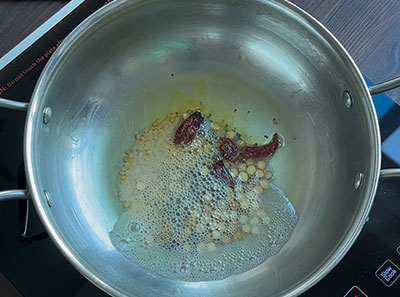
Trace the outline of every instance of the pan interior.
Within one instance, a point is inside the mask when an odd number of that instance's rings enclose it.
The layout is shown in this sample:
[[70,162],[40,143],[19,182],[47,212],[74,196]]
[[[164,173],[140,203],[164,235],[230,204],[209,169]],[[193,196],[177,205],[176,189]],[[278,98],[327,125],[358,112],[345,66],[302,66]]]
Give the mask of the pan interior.
[[[147,296],[276,296],[297,293],[321,277],[352,241],[370,206],[375,189],[378,164],[379,143],[376,121],[369,97],[359,75],[353,64],[326,32],[313,28],[314,22],[288,4],[272,1],[265,3],[260,1],[236,2],[222,0],[216,3],[205,1],[124,1],[109,6],[80,26],[54,55],[47,66],[35,91],[27,125],[26,158],[31,161],[29,179],[36,204],[52,235],[73,263],[96,284],[114,295]],[[213,118],[230,122],[252,142],[263,142],[263,136],[279,132],[286,137],[286,145],[271,161],[277,185],[285,191],[297,212],[299,221],[291,238],[278,255],[249,271],[220,281],[204,282],[185,282],[164,278],[135,264],[120,254],[111,243],[109,234],[123,207],[117,203],[118,173],[126,149],[132,145],[135,134],[150,124],[154,119],[195,106],[201,102]],[[358,192],[354,187],[354,178],[358,172],[364,173],[364,185]],[[46,126],[41,116],[44,107],[52,107],[52,119]],[[353,96],[352,108],[347,108],[342,95],[348,90]],[[53,207],[48,207],[43,191],[48,191]]]

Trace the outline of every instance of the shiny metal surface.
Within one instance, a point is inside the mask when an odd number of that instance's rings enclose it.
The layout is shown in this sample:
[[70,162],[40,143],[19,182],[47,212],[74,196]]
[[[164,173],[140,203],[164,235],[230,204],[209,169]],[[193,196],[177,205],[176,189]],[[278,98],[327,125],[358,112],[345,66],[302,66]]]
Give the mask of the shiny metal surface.
[[0,99],[0,107],[14,110],[18,110],[25,111],[28,109],[29,105],[29,103],[15,101],[7,99],[1,98]]
[[353,100],[350,93],[347,91],[345,91],[343,95],[344,103],[345,101],[345,106],[350,109],[353,105]]
[[[79,271],[103,290],[116,296],[296,296],[326,275],[348,250],[358,235],[366,219],[375,195],[380,166],[380,139],[377,119],[369,92],[355,64],[335,38],[310,16],[286,1],[171,1],[152,0],[148,1],[119,1],[110,4],[87,19],[65,40],[49,61],[34,91],[26,123],[25,152],[28,180],[35,205],[50,235],[64,254]],[[111,245],[109,233],[122,210],[117,201],[118,171],[124,152],[133,142],[134,135],[153,120],[186,104],[196,104],[201,100],[215,116],[223,118],[231,115],[234,107],[238,111],[233,119],[239,130],[245,129],[251,141],[257,142],[255,135],[269,134],[278,131],[287,137],[286,145],[271,161],[277,184],[287,193],[299,217],[299,222],[291,238],[278,255],[249,271],[220,281],[191,283],[167,279],[143,268],[124,257]],[[347,108],[343,101],[344,90],[352,94],[352,109]],[[354,178],[358,172],[364,173],[364,180],[357,191],[354,186]],[[46,106],[52,109],[51,121],[44,125],[43,113]],[[51,193],[51,208],[48,203],[45,193]],[[251,111],[252,119],[247,117],[247,111]]]
[[360,188],[362,185],[364,178],[364,174],[359,172],[359,173],[356,174],[354,187],[355,187],[356,190]]
[[392,169],[384,169],[380,171],[380,177],[383,178],[400,178],[400,170],[399,168],[396,168]]
[[388,81],[372,86],[369,87],[369,90],[372,96],[373,95],[377,94],[391,90],[400,86],[400,77],[398,77]]
[[25,190],[21,190],[17,189],[18,190],[12,190],[0,191],[0,202],[2,201],[18,199],[30,199],[30,195],[29,191]]
[[44,107],[43,114],[43,122],[45,125],[49,123],[52,115],[52,109],[50,107],[46,107],[45,109]]

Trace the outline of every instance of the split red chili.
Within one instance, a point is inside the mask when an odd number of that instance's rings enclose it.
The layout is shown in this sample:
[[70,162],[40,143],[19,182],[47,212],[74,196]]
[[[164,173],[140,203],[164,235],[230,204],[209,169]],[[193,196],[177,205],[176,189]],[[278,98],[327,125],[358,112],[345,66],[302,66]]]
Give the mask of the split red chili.
[[235,182],[233,178],[228,171],[223,162],[224,161],[217,161],[213,166],[214,169],[217,175],[221,178],[226,182],[228,183],[231,188],[234,188],[235,186]]
[[250,147],[252,146],[245,146],[242,150],[241,149],[240,156],[246,159],[249,159],[264,158],[274,153],[277,149],[279,145],[279,139],[278,134],[275,133],[271,142],[265,145],[261,146],[256,146]]
[[240,153],[237,146],[235,144],[232,140],[228,138],[224,138],[221,142],[219,148],[221,155],[225,160],[229,160],[231,161],[235,159],[239,154]]
[[177,144],[190,144],[193,140],[196,134],[204,120],[204,116],[199,112],[195,112],[186,119],[180,126],[175,133],[174,143]]

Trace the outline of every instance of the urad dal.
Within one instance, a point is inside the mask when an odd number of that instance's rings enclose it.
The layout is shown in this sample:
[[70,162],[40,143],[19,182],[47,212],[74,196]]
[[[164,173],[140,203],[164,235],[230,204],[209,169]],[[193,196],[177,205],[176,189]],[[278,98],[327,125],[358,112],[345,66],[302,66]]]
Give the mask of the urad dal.
[[222,124],[213,123],[205,117],[191,144],[174,144],[174,133],[191,112],[182,114],[174,113],[163,120],[157,120],[149,127],[139,133],[133,146],[127,150],[123,166],[120,172],[120,187],[119,198],[125,210],[116,222],[111,234],[112,242],[120,252],[137,263],[165,277],[187,281],[197,281],[218,280],[250,270],[277,253],[288,240],[297,222],[297,218],[294,209],[282,190],[273,185],[272,172],[268,165],[269,158],[259,159],[247,162],[239,158],[233,161],[224,161],[225,166],[235,182],[234,189],[213,170],[213,164],[222,159],[218,147],[223,138],[233,139],[243,147],[243,141],[236,132],[224,130]]

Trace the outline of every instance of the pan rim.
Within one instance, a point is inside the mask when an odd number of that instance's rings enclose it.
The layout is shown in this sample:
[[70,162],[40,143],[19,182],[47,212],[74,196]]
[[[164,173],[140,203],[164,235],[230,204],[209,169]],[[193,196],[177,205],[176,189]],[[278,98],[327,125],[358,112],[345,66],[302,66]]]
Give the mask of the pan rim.
[[[108,283],[82,263],[81,257],[73,251],[68,243],[54,225],[45,202],[45,198],[38,185],[39,178],[35,172],[33,141],[35,131],[36,122],[40,120],[40,93],[45,88],[47,77],[51,74],[65,52],[75,45],[80,35],[89,31],[103,19],[111,15],[115,15],[117,7],[119,12],[123,9],[147,0],[124,0],[110,3],[90,16],[71,32],[51,58],[40,76],[33,93],[26,121],[24,141],[24,153],[28,183],[35,206],[44,225],[51,238],[68,261],[87,279],[105,292],[114,296],[129,296]],[[317,268],[305,281],[294,286],[285,296],[296,296],[306,291],[322,279],[338,264],[354,243],[361,231],[368,216],[374,200],[379,180],[379,172],[381,161],[381,150],[379,125],[372,99],[367,86],[356,64],[343,46],[330,31],[323,26],[319,21],[303,10],[287,0],[273,0],[272,2],[289,10],[309,23],[326,40],[333,44],[335,50],[339,52],[347,61],[359,82],[364,94],[365,104],[372,130],[373,143],[375,155],[370,156],[375,161],[371,165],[373,172],[367,193],[363,200],[359,215],[355,218],[352,226],[333,254],[327,256],[327,261]],[[254,0],[261,3],[267,2],[262,0]]]
[[329,41],[334,44],[335,50],[340,51],[354,71],[365,94],[364,99],[370,119],[372,131],[372,139],[375,140],[373,144],[374,145],[373,156],[375,162],[371,166],[373,169],[373,174],[370,181],[370,188],[367,192],[368,194],[364,199],[364,206],[359,208],[363,210],[354,221],[352,227],[348,232],[345,238],[339,245],[335,252],[329,256],[326,262],[314,271],[313,275],[296,287],[289,293],[284,296],[297,296],[305,292],[324,278],[343,258],[354,244],[366,222],[374,201],[379,181],[379,175],[381,163],[381,139],[379,127],[379,122],[370,92],[366,83],[357,65],[351,56],[337,38],[320,22],[308,13],[296,5],[287,0],[273,0],[273,2],[277,2],[290,9],[308,22],[323,36],[325,40]]

